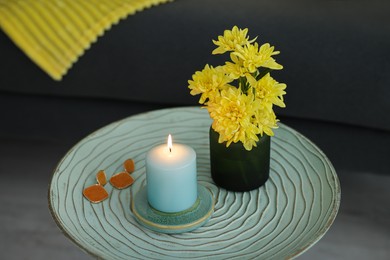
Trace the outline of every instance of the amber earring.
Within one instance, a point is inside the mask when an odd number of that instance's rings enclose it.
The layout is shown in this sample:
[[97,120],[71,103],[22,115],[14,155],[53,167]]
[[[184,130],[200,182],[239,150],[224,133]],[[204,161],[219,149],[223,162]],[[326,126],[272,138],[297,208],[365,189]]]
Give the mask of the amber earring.
[[107,183],[107,179],[104,170],[100,170],[97,174],[96,176],[97,184],[95,184],[84,189],[83,192],[84,197],[88,199],[90,202],[94,203],[98,203],[103,201],[108,198],[108,194],[106,190],[105,190],[103,186]]
[[132,159],[128,159],[123,163],[124,169],[125,170],[121,172],[114,175],[110,178],[110,182],[112,186],[118,189],[123,189],[128,187],[134,183],[134,179],[133,178],[130,174],[134,171],[135,167],[134,162]]

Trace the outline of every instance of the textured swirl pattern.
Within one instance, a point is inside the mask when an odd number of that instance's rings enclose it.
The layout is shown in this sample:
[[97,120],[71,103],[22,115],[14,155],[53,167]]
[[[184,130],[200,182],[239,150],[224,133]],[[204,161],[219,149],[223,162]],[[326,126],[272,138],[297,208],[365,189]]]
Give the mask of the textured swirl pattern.
[[[131,117],[104,127],[84,139],[68,152],[58,166],[52,178],[49,193],[49,201],[52,214],[58,225],[70,239],[91,254],[106,259],[276,259],[293,258],[306,250],[321,238],[331,225],[337,213],[340,200],[340,188],[337,176],[330,162],[318,148],[307,139],[295,131],[283,125],[277,130],[271,146],[271,168],[270,179],[262,188],[250,192],[240,193],[228,192],[215,186],[211,178],[209,166],[208,132],[211,122],[206,111],[199,108],[176,108],[151,112]],[[192,232],[173,235],[157,233],[144,228],[137,223],[130,210],[130,199],[145,183],[144,157],[146,152],[153,146],[164,142],[169,132],[174,136],[174,142],[187,144],[193,147],[197,153],[198,167],[198,182],[212,190],[216,200],[215,211],[208,223],[204,226]],[[105,169],[108,176],[121,170],[122,162],[128,158],[133,158],[136,166],[134,174],[136,181],[132,187],[121,191],[113,189],[109,184],[105,186],[110,195],[109,199],[99,204],[92,204],[82,197],[82,191],[85,187],[94,183],[96,173],[101,169]]]

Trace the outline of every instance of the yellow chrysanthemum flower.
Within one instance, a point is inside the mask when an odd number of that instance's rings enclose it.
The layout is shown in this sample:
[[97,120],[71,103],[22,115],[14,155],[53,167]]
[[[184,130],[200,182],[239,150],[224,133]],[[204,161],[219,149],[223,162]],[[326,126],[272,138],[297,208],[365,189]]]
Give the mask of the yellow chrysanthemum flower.
[[269,136],[273,136],[274,134],[272,130],[273,129],[278,128],[277,123],[278,121],[274,112],[266,109],[258,109],[260,110],[256,110],[255,115],[254,121],[255,121],[259,130],[261,137],[264,133]]
[[215,96],[219,96],[219,91],[227,87],[227,84],[232,81],[225,73],[221,66],[215,68],[212,66],[206,65],[202,71],[198,71],[192,76],[192,80],[187,81],[189,85],[188,88],[191,89],[190,95],[194,95],[201,94],[200,98],[199,103],[204,104],[208,99],[211,100],[215,98]]
[[232,30],[225,30],[223,36],[218,36],[218,40],[213,40],[213,43],[218,46],[215,50],[213,50],[212,54],[222,54],[226,52],[226,51],[230,51],[235,50],[236,45],[244,45],[249,44],[255,41],[257,39],[249,40],[249,36],[247,36],[248,29],[247,28],[243,29],[239,29],[236,25],[232,29]]
[[246,75],[247,80],[254,89],[256,99],[261,100],[261,106],[265,108],[269,111],[272,111],[272,105],[276,105],[284,108],[285,106],[283,95],[285,95],[286,84],[280,83],[278,82],[270,76],[270,73],[268,73],[261,78],[258,82],[254,77],[250,75]]
[[209,102],[207,108],[213,121],[212,128],[220,134],[219,141],[221,143],[226,142],[227,148],[232,142],[236,143],[240,141],[244,144],[245,149],[250,150],[255,146],[258,139],[259,130],[256,124],[252,119],[254,118],[258,103],[254,99],[253,95],[244,95],[239,88],[229,88],[221,91],[221,95],[216,98],[213,102]]
[[248,71],[244,65],[242,60],[240,59],[236,56],[232,54],[230,56],[233,63],[231,62],[226,62],[223,68],[225,71],[227,75],[233,79],[237,79],[241,77],[244,77],[247,72],[248,74]]
[[281,69],[284,67],[278,63],[270,56],[275,55],[281,53],[278,51],[274,51],[274,47],[269,45],[268,43],[264,44],[259,48],[258,43],[248,44],[244,46],[236,46],[236,50],[232,54],[240,58],[243,62],[243,66],[247,69],[249,73],[253,73],[257,71],[257,68],[262,67],[273,69]]
[[280,51],[274,51],[274,46],[270,46],[270,44],[269,43],[265,43],[260,47],[259,52],[260,55],[262,60],[267,60],[260,66],[263,67],[269,68],[275,70],[279,70],[283,69],[283,66],[277,63],[272,57],[274,55],[280,54]]

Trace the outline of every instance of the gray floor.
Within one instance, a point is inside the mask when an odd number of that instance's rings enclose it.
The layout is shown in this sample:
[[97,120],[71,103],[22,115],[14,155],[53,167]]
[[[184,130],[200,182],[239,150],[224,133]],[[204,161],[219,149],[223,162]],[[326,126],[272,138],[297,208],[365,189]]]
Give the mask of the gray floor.
[[[0,210],[0,259],[91,259],[91,257],[82,251],[62,234],[52,219],[47,206],[47,188],[53,170],[59,160],[70,147],[72,143],[46,140],[23,140],[6,138],[8,139],[0,139],[0,202],[2,206]],[[335,222],[326,235],[313,247],[298,259],[390,259],[390,175],[377,175],[367,172],[347,172],[343,171],[338,173],[341,182],[342,192],[342,202],[340,210]]]

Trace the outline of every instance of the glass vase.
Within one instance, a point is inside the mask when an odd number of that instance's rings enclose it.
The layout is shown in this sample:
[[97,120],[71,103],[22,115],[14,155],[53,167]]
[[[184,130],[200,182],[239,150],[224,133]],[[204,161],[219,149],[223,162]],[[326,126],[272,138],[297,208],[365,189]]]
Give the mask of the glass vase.
[[226,143],[218,143],[219,134],[210,127],[209,139],[210,137],[210,156],[211,176],[216,185],[230,191],[249,191],[260,187],[269,179],[270,155],[270,142],[271,138],[267,135],[260,137],[257,143],[257,147],[253,147],[251,151],[247,151],[241,142],[235,143],[231,143],[229,147],[226,147]]

